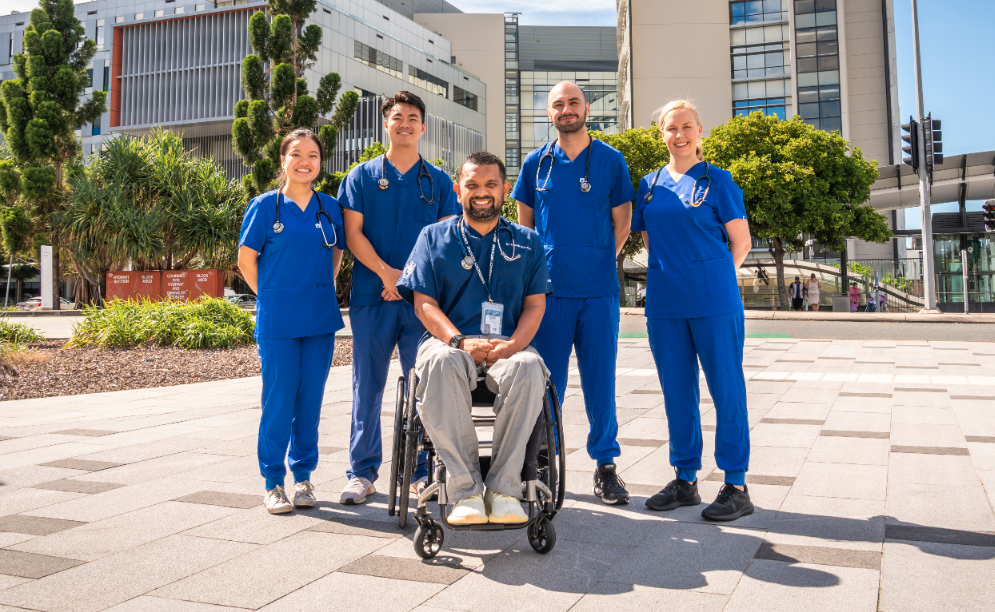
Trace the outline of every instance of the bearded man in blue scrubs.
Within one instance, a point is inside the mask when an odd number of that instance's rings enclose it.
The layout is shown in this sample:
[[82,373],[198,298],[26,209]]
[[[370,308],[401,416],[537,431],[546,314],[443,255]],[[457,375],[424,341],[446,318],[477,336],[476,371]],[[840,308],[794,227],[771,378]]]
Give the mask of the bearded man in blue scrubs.
[[615,469],[614,458],[620,455],[615,397],[615,374],[620,303],[616,259],[629,235],[635,194],[626,162],[620,151],[588,135],[585,124],[590,107],[581,88],[573,82],[561,82],[549,92],[547,113],[557,132],[556,140],[529,153],[511,196],[518,201],[519,224],[536,229],[544,244],[554,293],[547,300],[546,312],[534,342],[548,369],[561,398],[565,393],[570,353],[576,347],[578,367],[590,428],[586,450],[598,465],[594,475],[594,492],[605,504],[626,504],[630,497]]
[[381,109],[390,146],[386,154],[352,169],[340,186],[338,200],[342,206],[347,244],[354,256],[349,315],[353,336],[353,405],[348,482],[340,497],[341,504],[361,504],[372,494],[382,460],[381,427],[381,405],[391,356],[397,347],[405,377],[414,363],[422,327],[411,305],[402,300],[396,289],[396,283],[422,228],[460,213],[450,177],[442,170],[425,161],[418,152],[418,141],[425,132],[425,104],[416,94],[402,90],[382,103]]

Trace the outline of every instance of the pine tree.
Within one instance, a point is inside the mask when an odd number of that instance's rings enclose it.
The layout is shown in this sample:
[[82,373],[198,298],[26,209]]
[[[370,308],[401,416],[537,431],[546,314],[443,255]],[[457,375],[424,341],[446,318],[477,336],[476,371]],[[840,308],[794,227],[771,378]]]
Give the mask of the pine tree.
[[101,116],[105,109],[105,92],[96,90],[88,100],[80,101],[90,81],[85,69],[96,53],[96,42],[85,37],[85,28],[75,16],[72,0],[40,0],[40,8],[33,10],[23,36],[22,52],[12,57],[16,78],[0,84],[0,127],[11,158],[0,160],[0,194],[9,204],[18,199],[28,208],[42,230],[46,232],[53,250],[53,309],[59,309],[59,239],[48,218],[62,207],[65,197],[65,166],[80,154],[80,145],[74,131]]
[[315,64],[322,39],[322,28],[315,24],[304,26],[304,21],[316,8],[316,0],[269,0],[270,22],[265,11],[258,11],[249,20],[249,40],[255,53],[244,57],[241,72],[243,88],[247,98],[235,104],[232,132],[235,151],[252,170],[242,181],[248,198],[269,190],[280,169],[279,145],[282,138],[295,128],[304,127],[314,129],[320,118],[335,112],[331,119],[317,130],[326,154],[330,155],[336,144],[338,131],[350,123],[358,105],[358,94],[352,90],[344,93],[335,107],[342,78],[335,72],[321,77],[315,97],[309,95],[305,72]]

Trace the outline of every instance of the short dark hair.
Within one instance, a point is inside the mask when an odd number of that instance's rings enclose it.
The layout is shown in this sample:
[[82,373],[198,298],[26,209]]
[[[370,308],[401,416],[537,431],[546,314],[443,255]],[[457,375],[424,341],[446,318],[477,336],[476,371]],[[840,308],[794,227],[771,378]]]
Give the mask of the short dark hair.
[[457,173],[457,181],[462,178],[463,168],[466,164],[481,165],[497,165],[503,182],[506,178],[506,167],[502,160],[496,155],[486,151],[477,151],[467,156],[460,166]]
[[392,97],[386,98],[381,105],[381,114],[385,120],[395,105],[402,104],[408,104],[416,107],[420,111],[422,124],[425,120],[426,106],[423,100],[415,94],[405,90],[401,90]]

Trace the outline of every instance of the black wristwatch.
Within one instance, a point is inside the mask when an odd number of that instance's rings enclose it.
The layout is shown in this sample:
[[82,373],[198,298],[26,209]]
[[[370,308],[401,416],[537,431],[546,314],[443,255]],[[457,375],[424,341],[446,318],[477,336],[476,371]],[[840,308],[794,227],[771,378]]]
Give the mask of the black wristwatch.
[[460,349],[460,343],[465,339],[465,335],[458,334],[452,337],[449,341],[449,346],[455,349]]

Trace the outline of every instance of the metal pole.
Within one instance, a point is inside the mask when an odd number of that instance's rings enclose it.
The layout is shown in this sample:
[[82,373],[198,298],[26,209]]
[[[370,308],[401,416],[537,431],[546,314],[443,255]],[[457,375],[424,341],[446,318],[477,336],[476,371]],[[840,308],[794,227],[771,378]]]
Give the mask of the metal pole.
[[916,81],[919,154],[920,202],[922,225],[923,277],[924,289],[924,308],[922,312],[938,313],[936,300],[932,225],[930,203],[930,188],[926,166],[926,159],[924,121],[925,116],[919,36],[917,0],[912,0],[912,8],[914,43],[914,61],[916,76]]
[[9,291],[11,278],[12,266],[13,258],[13,254],[10,254],[10,260],[8,266],[8,274],[6,286],[5,291],[5,295],[4,308],[6,309],[8,306]]
[[967,250],[962,249],[961,252],[962,274],[962,278],[964,306],[964,313],[968,315],[970,311],[969,306],[969,279],[968,256]]

